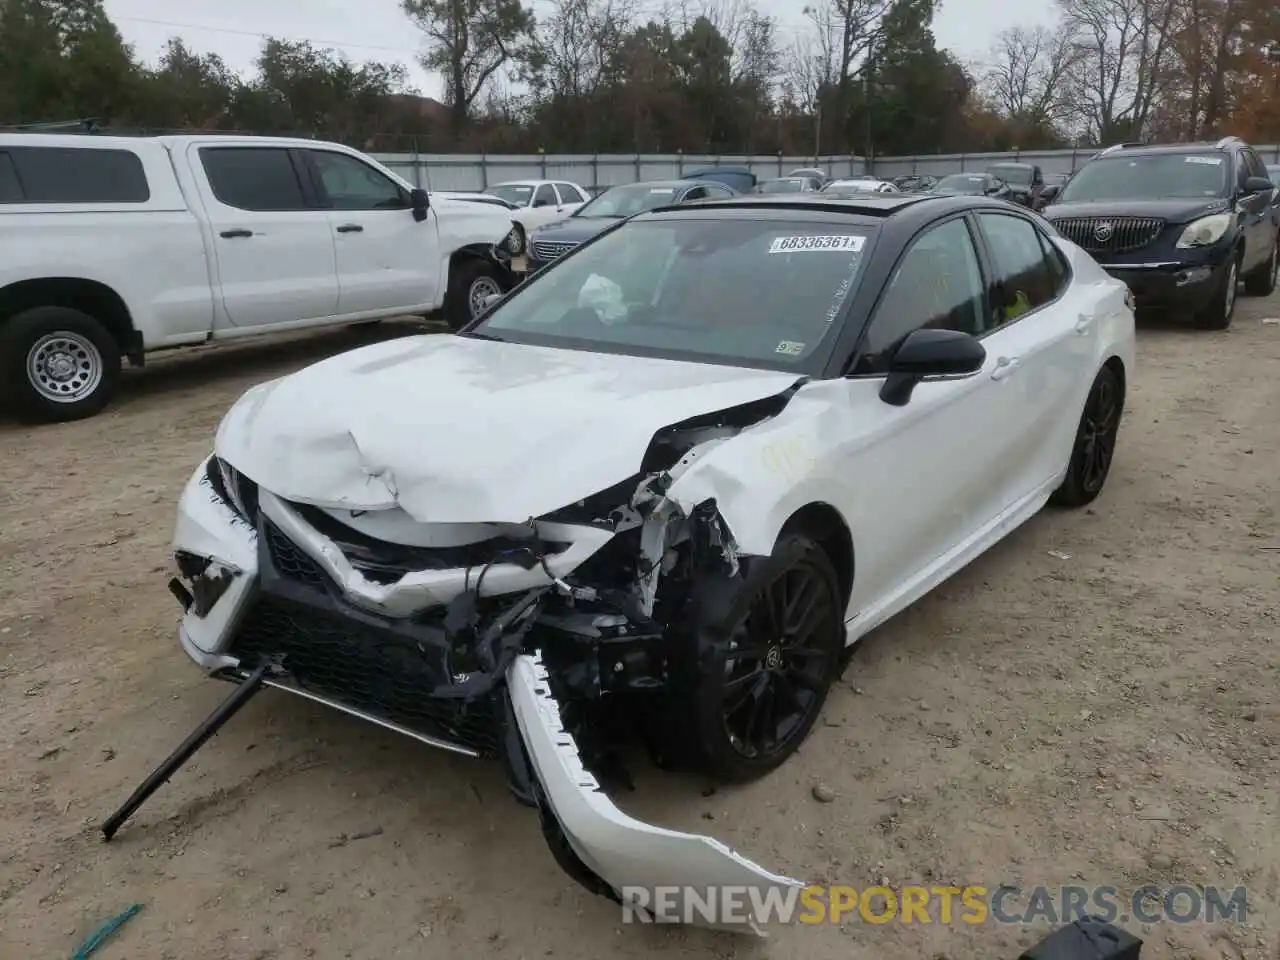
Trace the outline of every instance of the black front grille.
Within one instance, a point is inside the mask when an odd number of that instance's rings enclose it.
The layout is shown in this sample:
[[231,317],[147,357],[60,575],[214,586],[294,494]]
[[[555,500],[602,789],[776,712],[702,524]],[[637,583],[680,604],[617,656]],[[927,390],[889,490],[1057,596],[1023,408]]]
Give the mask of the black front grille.
[[466,747],[486,756],[496,755],[500,741],[499,712],[491,696],[471,701],[432,699],[427,692],[448,680],[446,656],[442,648],[431,646],[408,635],[412,627],[397,633],[336,612],[263,594],[254,602],[241,625],[231,650],[246,669],[254,669],[265,660],[276,663],[303,689],[419,733]]
[[1164,228],[1165,220],[1158,218],[1123,216],[1119,217],[1080,217],[1056,219],[1052,221],[1055,228],[1065,237],[1092,254],[1116,254],[1132,252],[1141,249],[1156,239]]
[[326,576],[317,563],[292,542],[276,527],[264,519],[261,525],[262,535],[275,570],[282,578],[311,586],[322,586],[326,581]]

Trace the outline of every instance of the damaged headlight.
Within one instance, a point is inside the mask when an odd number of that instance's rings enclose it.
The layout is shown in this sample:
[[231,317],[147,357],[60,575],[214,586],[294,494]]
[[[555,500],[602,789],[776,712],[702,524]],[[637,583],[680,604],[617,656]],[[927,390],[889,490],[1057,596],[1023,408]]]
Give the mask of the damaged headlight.
[[252,525],[255,521],[258,507],[257,485],[251,480],[217,455],[209,457],[207,469],[207,478],[215,493],[244,520]]

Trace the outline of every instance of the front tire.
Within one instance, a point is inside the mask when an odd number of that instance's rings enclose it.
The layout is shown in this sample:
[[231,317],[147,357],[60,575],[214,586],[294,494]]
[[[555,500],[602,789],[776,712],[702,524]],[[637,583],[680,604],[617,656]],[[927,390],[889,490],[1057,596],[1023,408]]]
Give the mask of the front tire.
[[1112,465],[1124,401],[1124,389],[1120,374],[1110,366],[1104,366],[1095,377],[1081,416],[1065,479],[1051,497],[1051,504],[1069,508],[1079,508],[1093,502],[1102,491]]
[[1215,291],[1210,303],[1196,317],[1197,327],[1206,330],[1224,330],[1229,327],[1235,310],[1238,279],[1239,257],[1233,255],[1221,282]]
[[1244,291],[1248,296],[1263,297],[1271,295],[1277,287],[1277,279],[1280,274],[1280,234],[1275,239],[1269,260],[1245,278]]
[[494,294],[500,295],[504,292],[495,267],[487,261],[476,257],[469,257],[459,261],[454,267],[450,274],[444,309],[446,322],[452,330],[459,330],[476,317],[482,309],[484,298]]
[[20,418],[37,423],[67,422],[92,417],[101,411],[118,391],[122,364],[120,349],[112,334],[94,317],[79,310],[57,306],[44,306],[27,309],[0,323],[0,388],[9,406]]
[[700,771],[724,782],[747,782],[767,774],[787,760],[807,737],[839,672],[845,637],[843,601],[837,574],[824,548],[806,536],[789,534],[780,538],[771,556],[744,561],[751,564],[729,602],[714,612],[707,609],[693,618],[700,648],[692,690],[679,693],[667,739],[673,753]]
[[513,258],[525,256],[527,252],[527,238],[526,233],[522,225],[514,221],[512,229],[509,233],[507,239],[507,249]]

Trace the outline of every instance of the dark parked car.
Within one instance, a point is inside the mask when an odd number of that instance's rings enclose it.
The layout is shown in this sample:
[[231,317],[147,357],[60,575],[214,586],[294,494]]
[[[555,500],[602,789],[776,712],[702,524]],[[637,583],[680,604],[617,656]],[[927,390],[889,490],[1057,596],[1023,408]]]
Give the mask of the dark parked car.
[[962,173],[949,175],[938,180],[928,192],[950,196],[983,196],[999,199],[1009,199],[1011,192],[1008,184],[987,173]]
[[1044,183],[1040,195],[1040,204],[1041,208],[1049,203],[1060,194],[1070,178],[1070,174],[1046,174],[1044,178]]
[[748,193],[753,191],[760,179],[755,173],[745,166],[714,166],[684,174],[681,179],[717,182],[728,186],[741,193]]
[[1105,150],[1080,169],[1043,213],[1062,234],[1089,252],[1110,274],[1128,283],[1139,306],[1189,309],[1202,329],[1225,329],[1234,314],[1238,280],[1244,279],[1246,295],[1265,296],[1275,290],[1280,259],[1280,220],[1272,200],[1274,187],[1258,154],[1240,138],[1226,137],[1216,143],[1118,146]]
[[798,168],[788,172],[785,177],[811,177],[817,179],[823,186],[832,180],[831,175],[817,168]]
[[822,181],[814,177],[802,176],[790,176],[759,181],[754,192],[761,194],[803,193],[821,191],[824,185]]
[[1019,162],[996,163],[988,168],[987,173],[1009,185],[1010,193],[1007,199],[1033,210],[1038,210],[1041,205],[1040,195],[1044,184],[1043,173],[1038,165]]
[[927,175],[912,174],[894,178],[892,182],[903,192],[927,192],[937,183],[937,178]]
[[590,200],[569,217],[534,230],[531,235],[527,260],[528,272],[532,273],[619,221],[640,212],[665,205],[734,196],[737,191],[721,183],[680,179],[639,183],[611,187]]

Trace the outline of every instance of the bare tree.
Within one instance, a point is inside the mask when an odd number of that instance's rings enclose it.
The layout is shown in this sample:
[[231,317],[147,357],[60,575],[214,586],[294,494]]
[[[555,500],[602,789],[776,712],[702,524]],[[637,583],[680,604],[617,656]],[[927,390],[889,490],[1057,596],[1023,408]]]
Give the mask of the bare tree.
[[1059,0],[1063,11],[1063,23],[1073,34],[1073,56],[1064,76],[1080,125],[1102,141],[1140,135],[1170,79],[1172,31],[1177,0]]
[[869,58],[879,37],[881,24],[886,14],[893,5],[894,0],[826,0],[818,5],[805,7],[804,12],[813,24],[820,37],[820,44],[826,49],[830,49],[835,84],[841,95],[841,103],[847,103],[845,95],[852,86],[859,62]]
[[590,97],[604,84],[617,77],[622,68],[621,59],[627,35],[634,25],[637,12],[637,0],[555,0],[551,14],[539,28],[534,83],[544,93],[567,97]]
[[834,86],[836,81],[836,60],[837,30],[828,6],[803,8],[813,27],[812,31],[795,37],[788,53],[784,72],[788,86],[793,90],[797,105],[807,113],[816,113],[822,91]]
[[471,108],[500,69],[526,54],[534,26],[533,13],[518,0],[402,0],[403,9],[426,36],[429,49],[421,59],[424,68],[444,74],[446,100],[450,107],[455,134],[460,134],[466,127]]
[[1079,55],[1072,23],[1055,28],[1044,26],[1010,28],[999,33],[989,55],[989,61],[982,78],[982,90],[997,110],[1005,116],[1031,126],[1052,127],[1067,119],[1072,106],[1063,82]]

